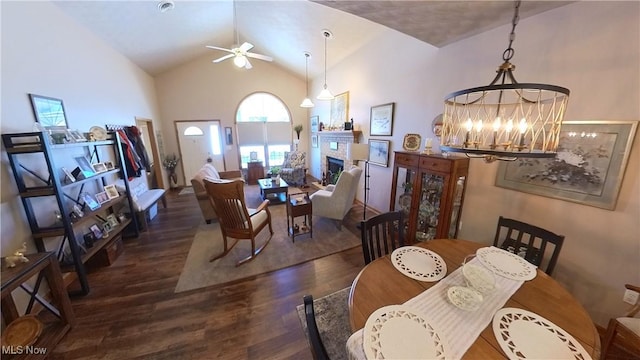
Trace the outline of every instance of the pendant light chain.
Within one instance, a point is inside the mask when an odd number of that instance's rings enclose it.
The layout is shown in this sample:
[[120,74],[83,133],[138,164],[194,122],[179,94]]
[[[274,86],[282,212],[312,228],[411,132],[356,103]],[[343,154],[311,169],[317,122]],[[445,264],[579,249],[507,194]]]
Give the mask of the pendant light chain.
[[324,35],[325,37],[325,46],[324,66],[324,89],[328,88],[327,87],[327,41],[328,35],[325,31]]
[[514,55],[515,51],[512,47],[512,45],[515,39],[515,29],[519,21],[519,8],[521,4],[521,0],[517,0],[515,3],[515,10],[514,15],[512,21],[512,29],[509,35],[509,43],[507,49],[503,53],[503,60],[507,62],[511,60]]
[[310,55],[307,53],[305,53],[305,71],[306,87],[306,91],[307,99],[309,94],[308,83],[308,59]]

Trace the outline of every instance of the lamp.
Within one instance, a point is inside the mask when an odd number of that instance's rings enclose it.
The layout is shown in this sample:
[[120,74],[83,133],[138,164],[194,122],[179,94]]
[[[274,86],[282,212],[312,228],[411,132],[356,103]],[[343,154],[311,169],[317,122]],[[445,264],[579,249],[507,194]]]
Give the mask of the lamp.
[[369,184],[369,160],[368,162],[369,154],[369,148],[368,144],[348,143],[347,146],[347,160],[356,161],[361,160],[365,160],[364,175],[364,200],[363,221],[366,220],[366,213],[368,200]]
[[246,65],[247,61],[246,57],[243,55],[239,53],[234,57],[233,61],[236,66],[240,68],[244,67]]
[[508,47],[503,53],[503,64],[498,68],[496,76],[489,85],[462,90],[447,95],[444,102],[443,126],[441,140],[441,150],[445,152],[463,152],[469,157],[482,157],[488,162],[496,160],[513,160],[524,157],[553,158],[557,150],[561,126],[569,97],[569,89],[554,85],[531,83],[518,83],[513,76],[515,65],[509,63],[515,52],[511,46],[515,38],[515,28],[519,19],[519,9],[521,1],[516,0],[515,7]]
[[324,84],[323,89],[319,95],[318,94],[317,99],[322,100],[330,100],[334,98],[334,97],[327,87],[327,79],[326,81],[327,75],[327,39],[331,38],[334,36],[333,35],[329,30],[325,29],[322,31],[325,38],[325,52],[324,75]]
[[310,53],[306,52],[304,53],[305,57],[305,69],[306,89],[306,96],[305,98],[300,105],[300,107],[307,108],[314,107],[313,103],[309,97],[308,82],[308,60],[310,56]]

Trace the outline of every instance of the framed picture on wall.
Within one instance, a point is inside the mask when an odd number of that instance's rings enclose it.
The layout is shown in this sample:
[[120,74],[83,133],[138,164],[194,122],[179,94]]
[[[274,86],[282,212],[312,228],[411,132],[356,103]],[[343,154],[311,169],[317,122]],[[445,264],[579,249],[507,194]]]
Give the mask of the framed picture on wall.
[[318,146],[318,136],[319,135],[315,134],[311,136],[311,141],[312,147],[317,148]]
[[388,167],[390,144],[390,140],[379,140],[369,139],[369,163],[381,166]]
[[63,102],[62,100],[50,97],[33,94],[29,94],[29,96],[36,121],[45,129],[67,129],[68,126],[66,118],[66,114]]
[[319,116],[312,116],[310,119],[311,128],[311,132],[314,133],[318,132],[319,130]]
[[349,104],[349,91],[337,95],[331,100],[330,117],[330,128],[341,128],[348,120]]
[[233,143],[232,128],[230,127],[225,127],[225,131],[226,141],[227,145],[232,145]]
[[372,107],[370,117],[370,136],[391,136],[393,131],[394,109],[394,103],[389,103]]
[[618,195],[629,157],[632,144],[638,125],[638,121],[564,121],[562,126],[557,154],[554,159],[521,159],[511,162],[501,162],[497,172],[495,184],[500,187],[611,210],[615,209]]

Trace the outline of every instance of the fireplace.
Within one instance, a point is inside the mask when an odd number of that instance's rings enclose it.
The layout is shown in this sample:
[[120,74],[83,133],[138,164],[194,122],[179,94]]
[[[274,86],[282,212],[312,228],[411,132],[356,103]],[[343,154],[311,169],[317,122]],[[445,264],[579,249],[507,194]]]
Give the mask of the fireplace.
[[328,156],[326,158],[326,168],[327,170],[325,176],[325,180],[326,184],[336,184],[339,173],[344,170],[344,160]]

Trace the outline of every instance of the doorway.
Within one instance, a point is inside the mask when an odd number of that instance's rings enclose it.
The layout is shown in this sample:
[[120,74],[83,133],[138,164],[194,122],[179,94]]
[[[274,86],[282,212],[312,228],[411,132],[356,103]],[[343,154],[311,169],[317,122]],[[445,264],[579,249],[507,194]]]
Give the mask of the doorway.
[[[178,139],[178,146],[179,148],[184,179],[184,184],[189,185],[190,181],[205,163],[209,162],[215,167],[217,171],[225,171],[226,168],[224,160],[221,124],[219,120],[197,120],[195,121],[175,121],[176,132]],[[188,162],[183,160],[188,158]]]
[[136,127],[140,130],[143,143],[145,146],[150,163],[151,169],[148,170],[151,172],[149,178],[151,182],[151,187],[156,188],[164,188],[164,183],[162,175],[160,156],[152,120],[150,119],[136,117],[135,119]]

